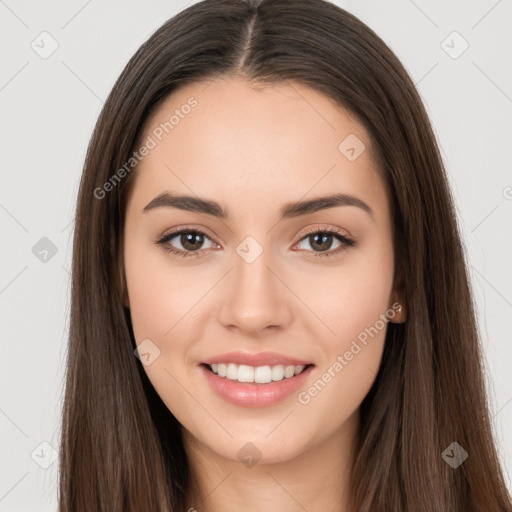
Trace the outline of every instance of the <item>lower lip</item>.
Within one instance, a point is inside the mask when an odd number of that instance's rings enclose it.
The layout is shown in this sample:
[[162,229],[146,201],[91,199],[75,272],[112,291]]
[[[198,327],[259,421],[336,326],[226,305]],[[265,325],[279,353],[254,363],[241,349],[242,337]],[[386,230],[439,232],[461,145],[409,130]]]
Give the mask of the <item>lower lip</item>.
[[205,365],[201,365],[201,370],[204,374],[209,384],[216,393],[225,400],[232,404],[244,407],[264,407],[274,405],[297,391],[304,383],[313,369],[313,365],[306,368],[298,375],[280,380],[264,384],[250,383],[243,383],[223,377],[220,377],[208,369]]

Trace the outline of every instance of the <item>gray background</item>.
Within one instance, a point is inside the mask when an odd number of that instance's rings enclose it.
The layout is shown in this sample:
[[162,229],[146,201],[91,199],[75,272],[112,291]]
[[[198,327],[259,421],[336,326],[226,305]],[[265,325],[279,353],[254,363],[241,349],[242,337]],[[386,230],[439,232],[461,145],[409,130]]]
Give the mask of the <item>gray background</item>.
[[[142,2],[83,0],[38,1],[0,0],[2,63],[0,85],[3,172],[0,193],[0,219],[2,230],[0,287],[2,351],[0,362],[1,395],[0,400],[1,456],[0,511],[56,511],[57,462],[52,462],[53,450],[58,448],[60,411],[69,308],[69,276],[75,197],[89,137],[107,94],[132,54],[163,22],[192,2],[155,0]],[[452,185],[469,262],[485,350],[489,389],[500,454],[512,489],[512,339],[512,279],[511,264],[512,176],[509,154],[512,138],[512,2],[508,0],[456,1],[396,0],[385,2],[374,0],[365,2],[343,1],[335,2],[360,18],[379,34],[403,62],[418,87],[433,123]],[[52,37],[58,44],[57,50],[45,60],[40,53],[51,49]],[[55,254],[43,236],[52,242]],[[39,36],[45,30],[52,36]]]

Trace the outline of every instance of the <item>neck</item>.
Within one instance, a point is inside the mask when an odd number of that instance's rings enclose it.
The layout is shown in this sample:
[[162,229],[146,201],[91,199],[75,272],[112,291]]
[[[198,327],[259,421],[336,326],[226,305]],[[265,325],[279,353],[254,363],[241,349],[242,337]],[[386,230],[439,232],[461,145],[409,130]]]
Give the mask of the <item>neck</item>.
[[185,512],[237,512],[241,510],[273,512],[296,512],[297,510],[339,512],[349,512],[349,480],[355,454],[356,439],[359,428],[359,415],[357,410],[340,428],[325,439],[313,443],[306,449],[299,447],[295,456],[285,461],[271,464],[258,463],[249,467],[239,461],[225,458],[203,444],[184,429],[183,439],[191,470],[191,486],[188,491]]

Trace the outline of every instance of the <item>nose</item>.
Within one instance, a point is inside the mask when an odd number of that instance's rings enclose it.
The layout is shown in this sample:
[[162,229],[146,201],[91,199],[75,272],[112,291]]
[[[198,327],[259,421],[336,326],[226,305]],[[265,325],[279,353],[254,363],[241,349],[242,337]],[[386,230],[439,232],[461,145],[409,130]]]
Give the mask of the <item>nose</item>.
[[219,310],[219,321],[227,328],[252,335],[260,335],[267,331],[273,331],[287,327],[291,321],[292,317],[291,303],[292,293],[274,268],[265,250],[253,261],[247,260],[238,254],[234,255],[234,267],[224,279],[228,280],[223,284],[223,293]]

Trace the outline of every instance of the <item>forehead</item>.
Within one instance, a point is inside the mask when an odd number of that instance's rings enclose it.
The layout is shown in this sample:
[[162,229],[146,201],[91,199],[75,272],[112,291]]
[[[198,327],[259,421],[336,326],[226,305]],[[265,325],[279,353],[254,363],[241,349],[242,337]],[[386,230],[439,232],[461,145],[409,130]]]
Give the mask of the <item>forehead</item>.
[[371,154],[371,141],[364,127],[344,109],[327,96],[299,83],[259,84],[240,78],[220,78],[207,82],[198,82],[182,87],[164,99],[146,121],[141,143],[152,147],[136,167],[133,196],[139,210],[161,192],[170,191],[214,198],[236,211],[247,203],[256,204],[276,210],[278,206],[289,201],[337,192],[356,195],[368,203],[386,203],[386,190]]

